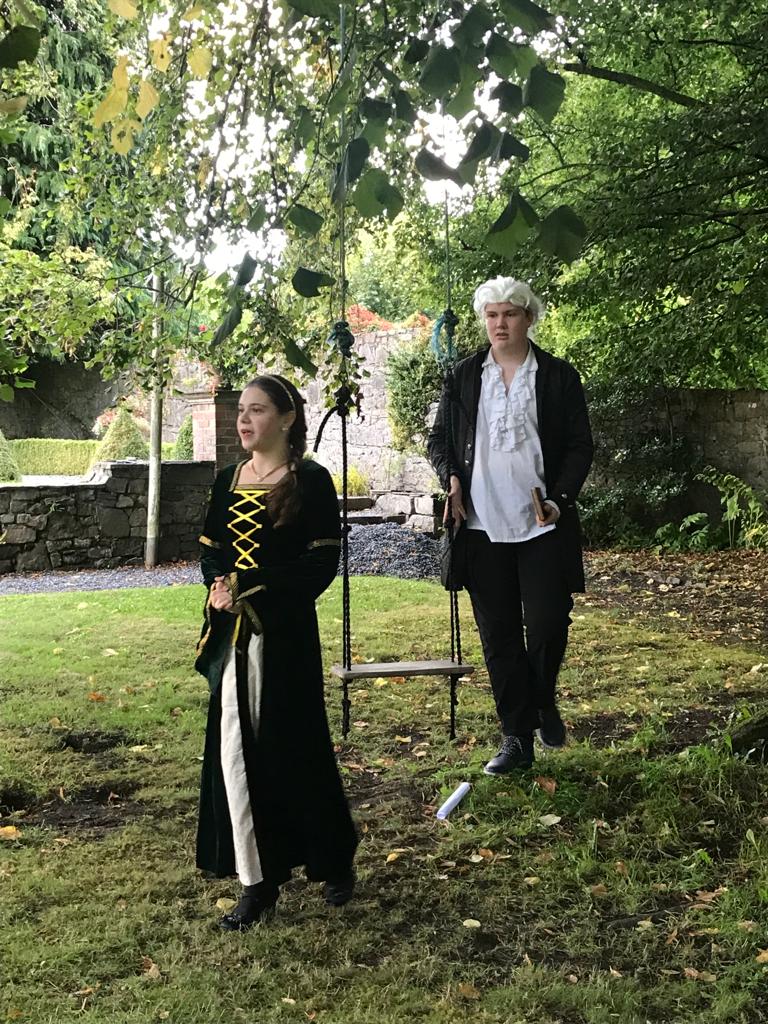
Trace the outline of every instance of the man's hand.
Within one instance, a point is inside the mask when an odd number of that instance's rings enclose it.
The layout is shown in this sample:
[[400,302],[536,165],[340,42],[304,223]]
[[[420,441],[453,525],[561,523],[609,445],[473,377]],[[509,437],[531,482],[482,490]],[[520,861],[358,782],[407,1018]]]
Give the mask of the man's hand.
[[560,513],[559,509],[548,501],[544,501],[543,506],[547,516],[541,520],[537,515],[536,520],[539,527],[543,527],[555,524],[560,519]]
[[457,476],[451,474],[450,481],[450,487],[445,506],[443,518],[443,524],[447,525],[448,521],[449,509],[451,510],[455,527],[458,527],[467,518],[463,500],[461,483]]
[[235,610],[231,592],[225,576],[217,576],[210,590],[210,603],[216,610],[234,612]]

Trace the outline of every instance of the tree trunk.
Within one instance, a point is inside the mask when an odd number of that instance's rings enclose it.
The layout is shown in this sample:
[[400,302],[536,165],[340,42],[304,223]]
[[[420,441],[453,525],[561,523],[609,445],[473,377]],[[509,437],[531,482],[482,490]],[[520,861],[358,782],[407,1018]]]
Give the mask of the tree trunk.
[[[147,528],[145,550],[145,567],[151,569],[157,565],[160,534],[161,462],[162,442],[163,392],[162,382],[157,378],[150,397],[150,437]],[[152,279],[155,306],[160,308],[164,297],[164,280],[162,275],[153,272]],[[156,342],[155,359],[157,364],[159,346],[162,330],[162,317],[156,314],[153,326],[153,334]]]

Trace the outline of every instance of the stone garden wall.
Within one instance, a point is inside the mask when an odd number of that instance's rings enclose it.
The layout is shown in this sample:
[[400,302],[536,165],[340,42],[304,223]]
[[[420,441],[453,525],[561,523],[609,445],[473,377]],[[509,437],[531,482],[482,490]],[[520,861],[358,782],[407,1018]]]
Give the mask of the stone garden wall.
[[[147,462],[128,461],[100,464],[90,480],[60,486],[0,485],[0,572],[33,571],[62,568],[104,568],[142,564],[146,530],[148,467]],[[213,463],[166,462],[162,465],[160,561],[193,560],[199,556],[198,542],[214,474]]]

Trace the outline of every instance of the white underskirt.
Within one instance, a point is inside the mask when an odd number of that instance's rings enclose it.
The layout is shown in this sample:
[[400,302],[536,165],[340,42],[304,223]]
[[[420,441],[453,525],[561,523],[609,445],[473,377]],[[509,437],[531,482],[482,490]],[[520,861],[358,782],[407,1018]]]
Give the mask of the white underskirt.
[[[238,705],[234,645],[229,650],[224,666],[221,688],[221,763],[233,834],[236,871],[243,885],[254,885],[264,880],[254,827],[244,760],[242,732]],[[263,635],[254,635],[250,638],[248,650],[248,709],[254,734],[258,734],[263,673]]]

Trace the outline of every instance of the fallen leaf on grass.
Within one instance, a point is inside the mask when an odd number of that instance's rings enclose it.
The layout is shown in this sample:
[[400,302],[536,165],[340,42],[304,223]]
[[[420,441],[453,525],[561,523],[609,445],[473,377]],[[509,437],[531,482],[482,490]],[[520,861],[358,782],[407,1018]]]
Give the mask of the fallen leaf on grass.
[[609,972],[612,977],[620,978],[623,977],[623,973],[612,967],[609,967]]
[[103,693],[97,691],[93,691],[88,694],[87,700],[94,702],[102,702],[107,699]]
[[395,741],[404,744],[409,744],[413,741],[411,736],[407,736],[395,735]]
[[59,655],[63,653],[64,653],[64,649],[60,647],[57,647],[53,649],[52,653],[55,655]]
[[761,949],[755,958],[756,962],[761,963],[768,963],[768,949]]
[[720,897],[719,896],[728,891],[727,887],[720,887],[713,891],[696,890],[696,897],[700,902],[709,903]]
[[160,980],[162,976],[158,966],[149,956],[142,956],[142,976],[154,980]]
[[641,931],[648,931],[654,929],[654,922],[650,919],[644,919],[639,921],[636,927],[636,930]]
[[385,863],[391,863],[398,859],[402,854],[407,853],[412,851],[406,848],[397,848],[389,853],[386,859]]
[[737,927],[742,930],[750,932],[755,930],[757,926],[756,922],[751,920],[746,920],[738,922]]
[[627,878],[629,873],[626,864],[622,861],[617,861],[614,866],[617,873]]
[[465,928],[473,929],[477,929],[481,927],[480,921],[471,918],[469,919],[465,919],[462,923]]
[[135,745],[128,748],[129,752],[136,753],[145,751],[150,748],[148,744],[138,744],[140,745]]
[[483,857],[479,854],[472,854],[468,859],[473,863],[480,863],[483,861]]
[[114,649],[110,648],[106,648],[101,652],[103,657],[117,656],[118,652]]
[[572,984],[577,984],[579,979],[577,975],[573,974],[569,974],[566,979]]
[[490,860],[494,858],[494,854],[493,851],[487,848],[479,848],[477,852],[482,859]]
[[593,896],[600,896],[607,895],[608,891],[607,887],[604,884],[600,883],[590,887],[590,890]]
[[694,980],[698,980],[706,982],[715,982],[717,979],[717,975],[704,971],[700,971],[692,967],[685,967],[683,972],[685,976]]
[[475,1000],[480,998],[481,994],[479,990],[475,986],[470,983],[460,983],[458,987],[458,992],[463,998],[468,999]]
[[562,820],[561,816],[553,814],[547,814],[539,817],[539,822],[546,827],[551,827],[557,824]]
[[14,825],[0,827],[0,840],[12,841],[20,838],[22,834],[20,830]]
[[555,779],[549,778],[542,776],[537,776],[534,780],[539,787],[549,795],[553,796],[557,787],[557,783]]
[[540,877],[536,876],[528,876],[524,878],[524,882],[531,887],[538,885],[541,881]]
[[294,998],[290,997],[282,997],[282,1003],[289,1005],[294,1005],[296,1004],[296,1000]]
[[87,996],[91,995],[95,993],[94,987],[86,986],[72,993],[73,996]]
[[222,897],[217,900],[215,905],[217,909],[219,909],[226,913],[236,906],[236,901],[230,898]]
[[538,854],[534,857],[534,861],[538,863],[550,863],[555,859],[554,855],[551,851],[545,850]]

